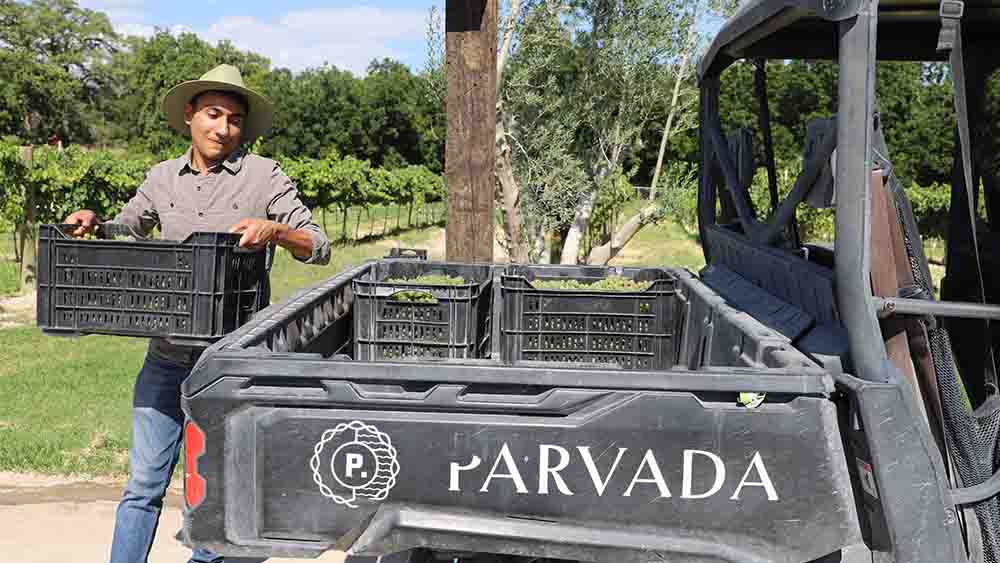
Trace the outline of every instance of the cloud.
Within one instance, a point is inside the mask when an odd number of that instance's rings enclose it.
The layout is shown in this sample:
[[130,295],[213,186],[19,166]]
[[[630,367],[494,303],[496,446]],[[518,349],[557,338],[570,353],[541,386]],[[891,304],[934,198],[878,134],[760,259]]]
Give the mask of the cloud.
[[122,35],[148,37],[152,36],[155,32],[154,26],[138,23],[119,23],[114,25],[116,32]]
[[140,23],[122,23],[115,25],[115,31],[122,35],[133,36],[138,36],[148,38],[155,34],[158,31],[165,31],[175,36],[187,32],[193,31],[185,25],[179,24],[168,27],[156,26]]
[[327,63],[360,75],[364,73],[367,66],[372,59],[387,57],[400,58],[402,53],[397,52],[401,45],[419,43],[423,38],[426,14],[422,11],[409,9],[386,9],[366,6],[304,10],[291,12],[273,21],[265,21],[251,16],[225,17],[198,34],[210,41],[229,40],[239,48],[256,52],[268,57],[274,66],[300,70],[317,67]]
[[79,0],[80,7],[105,13],[111,22],[115,31],[122,35],[149,37],[155,33],[155,26],[146,23],[146,16],[143,4],[145,0]]
[[117,31],[122,25],[135,25],[144,21],[145,16],[143,8],[144,0],[79,0],[79,7],[106,13]]
[[[205,27],[190,28],[172,21],[150,21],[150,5],[144,0],[80,0],[80,6],[107,13],[116,31],[123,35],[151,37],[159,27],[175,34],[191,30],[212,44],[226,39],[240,49],[253,51],[269,58],[274,67],[284,67],[297,71],[329,64],[361,76],[373,59],[390,58],[418,64],[422,55],[427,13],[421,9],[389,8],[361,5],[297,10],[272,18],[252,16],[226,16]],[[217,0],[200,0],[211,5]]]

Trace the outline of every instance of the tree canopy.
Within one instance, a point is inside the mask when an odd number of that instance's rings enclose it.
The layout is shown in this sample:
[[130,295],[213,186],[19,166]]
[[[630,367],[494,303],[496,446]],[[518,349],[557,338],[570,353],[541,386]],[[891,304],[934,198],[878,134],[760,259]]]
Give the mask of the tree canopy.
[[[123,37],[116,34],[105,14],[80,7],[74,0],[0,0],[0,138],[13,137],[15,143],[79,145],[126,152],[150,160],[177,156],[189,143],[168,126],[158,107],[165,92],[180,81],[194,79],[221,62],[239,66],[248,85],[266,95],[275,105],[274,129],[253,148],[264,155],[318,169],[309,184],[317,203],[342,207],[353,196],[332,185],[343,180],[375,201],[412,183],[413,169],[438,174],[444,170],[445,119],[443,25],[433,9],[429,24],[426,66],[416,71],[392,59],[373,59],[362,76],[328,65],[295,72],[273,66],[267,58],[224,41],[211,43],[195,34],[159,30],[148,37]],[[732,10],[731,0],[502,0],[498,41],[497,188],[506,245],[518,261],[541,257],[540,241],[560,240],[556,260],[588,259],[591,243],[610,247],[596,259],[607,260],[620,246],[608,223],[637,228],[659,215],[650,207],[626,223],[617,216],[628,184],[649,186],[658,174],[656,193],[691,181],[698,148],[695,124],[697,89],[691,68],[707,38],[705,18]],[[906,185],[937,186],[950,182],[953,113],[947,69],[940,64],[882,63],[877,67],[879,106],[896,169]],[[834,64],[814,61],[771,61],[766,66],[776,154],[782,169],[793,169],[801,159],[806,125],[813,118],[832,116],[836,108],[837,70]],[[724,128],[748,127],[758,134],[758,154],[763,146],[755,112],[754,65],[742,61],[724,72],[720,106]],[[1000,108],[1000,80],[992,80],[987,94],[992,109]],[[409,187],[406,198],[419,199],[420,189]],[[370,172],[371,181],[361,182],[361,170]],[[397,177],[382,172],[403,170]],[[983,124],[997,131],[1000,123]]]
[[79,7],[73,0],[0,1],[0,136],[13,136],[25,143],[44,144],[56,138],[66,144],[127,148],[162,158],[177,155],[188,142],[168,126],[158,107],[163,96],[175,83],[195,79],[217,64],[228,63],[239,67],[248,86],[266,95],[275,105],[274,129],[258,148],[264,155],[322,158],[331,150],[389,168],[424,165],[435,171],[443,170],[444,108],[424,95],[421,77],[396,60],[373,60],[364,77],[328,65],[299,72],[273,67],[267,57],[238,49],[231,42],[210,43],[192,32],[172,33],[161,29],[149,37],[122,37],[115,33],[106,15]]
[[118,49],[119,40],[105,14],[80,8],[71,0],[37,0],[27,3],[2,0],[0,6],[0,135],[16,135],[28,141],[44,143],[55,137],[86,142],[92,140],[97,133],[90,123],[105,109],[112,78],[107,63]]

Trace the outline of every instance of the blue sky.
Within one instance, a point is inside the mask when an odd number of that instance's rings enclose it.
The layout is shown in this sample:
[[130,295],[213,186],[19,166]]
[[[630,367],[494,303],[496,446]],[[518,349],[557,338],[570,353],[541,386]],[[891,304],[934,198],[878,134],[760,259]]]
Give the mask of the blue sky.
[[273,66],[300,70],[329,63],[361,75],[372,58],[390,57],[402,61],[416,71],[423,66],[425,52],[425,34],[428,11],[434,3],[443,8],[444,0],[380,0],[376,2],[303,0],[294,0],[277,3],[261,0],[227,1],[223,0],[77,0],[82,7],[106,12],[119,33],[149,36],[157,27],[175,31],[191,31],[212,42],[227,39],[240,48],[256,51],[270,58]]

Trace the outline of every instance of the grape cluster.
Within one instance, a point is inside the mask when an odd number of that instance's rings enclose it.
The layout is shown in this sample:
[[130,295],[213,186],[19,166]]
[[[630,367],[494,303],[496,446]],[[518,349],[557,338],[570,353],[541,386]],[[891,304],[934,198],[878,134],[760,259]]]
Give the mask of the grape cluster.
[[[401,284],[457,286],[467,283],[463,277],[435,274],[429,274],[412,278],[395,278],[386,280],[385,284]],[[423,291],[410,290],[397,292],[392,295],[392,300],[413,303],[438,303],[437,299],[430,293]]]
[[391,300],[396,301],[415,303],[436,303],[437,299],[430,293],[419,291],[403,291],[392,294]]
[[97,240],[96,232],[100,229],[100,225],[95,225],[92,232],[88,232],[78,237],[85,240]]
[[[85,233],[77,238],[85,240],[99,240],[96,232],[100,227],[95,225],[94,232]],[[137,240],[136,237],[129,235],[124,235],[120,234],[114,236],[112,240],[119,241],[123,241],[134,242]]]
[[583,290],[618,291],[626,292],[629,291],[643,291],[649,288],[654,282],[649,281],[645,282],[640,282],[621,276],[610,276],[593,283],[585,283],[575,279],[543,280],[532,281],[532,285],[537,289]]

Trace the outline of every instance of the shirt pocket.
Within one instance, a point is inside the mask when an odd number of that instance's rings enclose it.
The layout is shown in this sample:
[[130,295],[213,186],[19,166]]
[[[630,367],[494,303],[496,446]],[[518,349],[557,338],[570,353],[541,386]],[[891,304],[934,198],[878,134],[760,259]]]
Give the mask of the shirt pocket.
[[256,196],[258,194],[247,185],[243,189],[234,191],[225,197],[213,202],[212,211],[229,216],[234,217],[234,223],[243,219],[250,218],[267,219],[266,204],[261,203],[261,198]]

